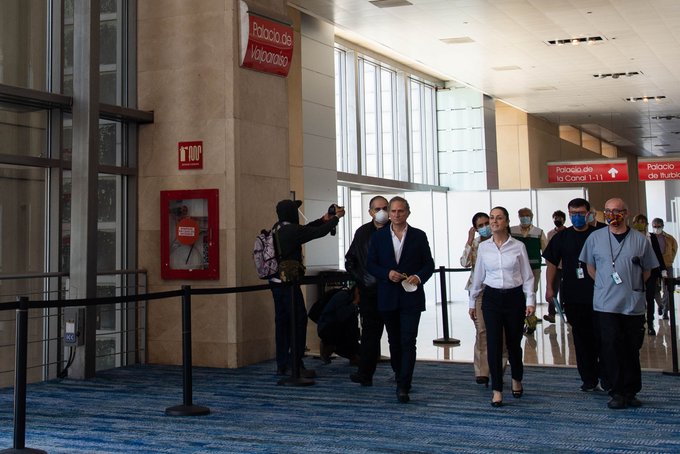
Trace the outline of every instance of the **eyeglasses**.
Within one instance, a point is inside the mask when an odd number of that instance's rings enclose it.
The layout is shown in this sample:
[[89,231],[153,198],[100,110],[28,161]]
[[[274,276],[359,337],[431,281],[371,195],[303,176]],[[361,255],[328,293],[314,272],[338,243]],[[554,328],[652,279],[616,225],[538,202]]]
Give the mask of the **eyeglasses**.
[[615,214],[613,215],[625,214],[627,211],[627,209],[618,210],[618,209],[611,210],[609,209],[605,209],[604,212],[605,215]]

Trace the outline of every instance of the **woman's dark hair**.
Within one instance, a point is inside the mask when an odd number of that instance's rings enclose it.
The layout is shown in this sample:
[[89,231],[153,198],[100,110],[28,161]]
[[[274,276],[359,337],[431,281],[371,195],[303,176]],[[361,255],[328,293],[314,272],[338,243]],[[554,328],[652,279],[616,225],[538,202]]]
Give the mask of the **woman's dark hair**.
[[498,210],[502,211],[504,215],[508,221],[508,225],[507,228],[508,234],[510,234],[509,215],[507,209],[501,206],[496,206],[489,211]]
[[484,217],[489,218],[489,215],[483,212],[477,212],[472,218],[472,226],[475,227],[476,227],[476,222],[480,219],[478,218]]

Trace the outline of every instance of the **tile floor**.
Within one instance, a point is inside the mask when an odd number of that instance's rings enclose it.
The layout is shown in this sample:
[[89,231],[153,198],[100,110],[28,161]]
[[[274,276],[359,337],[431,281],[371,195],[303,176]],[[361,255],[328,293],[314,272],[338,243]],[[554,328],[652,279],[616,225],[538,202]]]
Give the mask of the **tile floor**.
[[[455,301],[449,304],[449,337],[461,340],[459,346],[438,346],[433,344],[433,340],[443,338],[441,306],[437,305],[436,311],[430,308],[422,315],[417,346],[418,359],[429,360],[449,360],[459,362],[472,362],[475,331],[474,326],[467,313],[467,301]],[[538,325],[535,333],[531,336],[524,336],[523,345],[525,364],[576,366],[571,327],[558,315],[554,324],[544,321]],[[672,371],[672,362],[669,320],[663,320],[657,316],[656,324],[657,336],[646,336],[640,353],[642,368],[649,369]],[[548,307],[544,302],[537,305],[537,315],[541,320]],[[383,335],[383,352],[388,352],[387,335]]]

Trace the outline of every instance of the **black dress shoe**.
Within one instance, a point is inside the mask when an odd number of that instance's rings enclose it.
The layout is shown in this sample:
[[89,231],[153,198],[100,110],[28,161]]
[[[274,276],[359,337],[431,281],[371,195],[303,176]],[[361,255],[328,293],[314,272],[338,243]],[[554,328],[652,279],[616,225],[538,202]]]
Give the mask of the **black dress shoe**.
[[314,369],[306,369],[302,367],[299,372],[299,377],[306,378],[315,378],[317,377],[316,373]]
[[396,392],[397,396],[398,402],[403,403],[408,403],[410,399],[408,392],[404,389],[402,388],[398,388]]
[[642,402],[634,395],[626,398],[626,402],[629,407],[637,408],[642,406]]
[[514,398],[521,398],[523,395],[523,386],[521,389],[517,390],[512,389],[512,394]]
[[487,386],[488,388],[489,378],[485,376],[476,376],[475,380],[477,384],[483,384]]
[[372,379],[368,378],[365,376],[359,373],[353,373],[351,374],[350,375],[350,380],[355,383],[359,383],[362,386],[372,386]]
[[607,406],[611,409],[625,409],[627,406],[626,400],[623,396],[616,394],[618,395],[613,395],[611,399],[608,403]]
[[652,336],[656,336],[656,332],[654,328],[649,328],[647,332],[648,334],[648,335]]
[[287,375],[287,367],[283,366],[285,367],[277,367],[276,375]]

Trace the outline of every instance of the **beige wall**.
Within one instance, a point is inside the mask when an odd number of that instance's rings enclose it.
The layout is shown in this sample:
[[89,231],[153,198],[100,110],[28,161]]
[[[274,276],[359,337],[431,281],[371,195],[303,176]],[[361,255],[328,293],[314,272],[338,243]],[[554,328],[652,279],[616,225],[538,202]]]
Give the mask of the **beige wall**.
[[[576,187],[581,185],[548,183],[547,170],[547,162],[555,161],[603,159],[602,155],[565,140],[560,139],[558,126],[501,102],[496,101],[498,162],[499,174],[499,189],[526,189]],[[619,158],[628,158],[629,183],[604,183],[583,185],[588,189],[589,199],[594,208],[602,210],[607,199],[614,197],[621,197],[628,203],[631,216],[635,213],[645,212],[646,208],[644,183],[639,182],[635,156],[619,152]]]
[[[138,63],[139,109],[155,111],[155,123],[141,127],[139,155],[139,267],[149,270],[149,292],[178,289],[181,284],[223,287],[259,284],[251,259],[252,245],[257,231],[275,223],[274,206],[278,200],[288,197],[291,175],[289,167],[298,158],[289,155],[289,145],[298,139],[288,131],[290,127],[299,128],[295,107],[299,85],[299,70],[294,69],[288,79],[243,69],[238,66],[238,2],[234,0],[217,0],[197,2],[146,0],[138,3]],[[198,366],[235,367],[274,357],[272,297],[269,290],[238,295],[202,296],[193,298],[192,318],[193,364]],[[220,280],[214,281],[170,281],[160,279],[159,249],[160,245],[159,192],[165,189],[219,189]],[[179,299],[151,301],[148,306],[148,359],[150,363],[181,364],[181,324]],[[204,169],[183,172],[177,169],[177,141],[202,140],[204,148]],[[269,12],[275,17],[287,16],[285,0],[253,1],[259,11]],[[299,63],[299,49],[292,63]],[[296,50],[300,38],[296,33]]]

